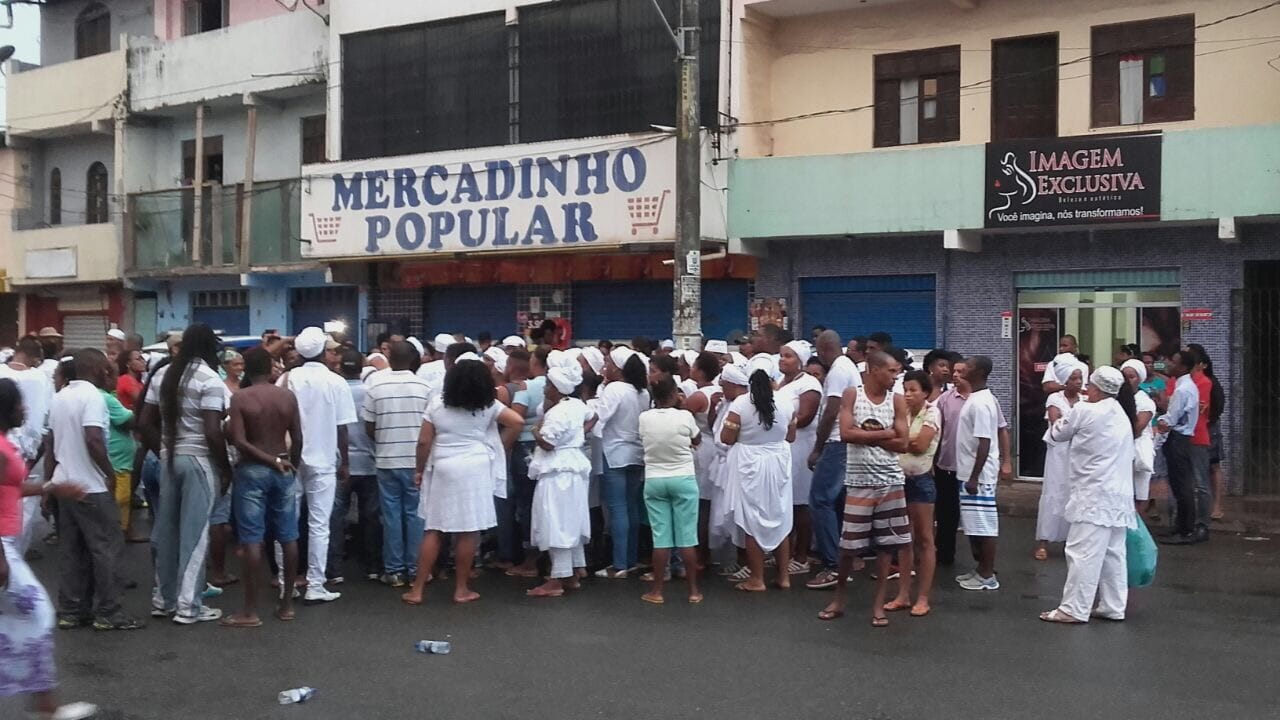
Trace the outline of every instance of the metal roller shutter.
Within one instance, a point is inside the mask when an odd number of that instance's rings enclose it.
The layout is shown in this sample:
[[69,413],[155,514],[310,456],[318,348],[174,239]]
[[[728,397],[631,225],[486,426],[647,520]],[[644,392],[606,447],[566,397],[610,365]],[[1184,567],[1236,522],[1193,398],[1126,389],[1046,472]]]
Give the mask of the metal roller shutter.
[[429,341],[435,334],[443,332],[460,332],[469,337],[476,338],[480,332],[487,331],[495,338],[501,338],[516,331],[516,291],[514,285],[433,288],[428,295],[424,324],[424,341]]
[[887,332],[893,336],[895,344],[905,348],[926,349],[936,346],[935,279],[934,275],[903,275],[855,277],[803,278],[800,284],[803,327],[822,325],[838,331],[844,341],[879,331]]
[[106,315],[66,315],[63,319],[63,325],[62,332],[64,336],[63,345],[65,353],[69,355],[75,350],[93,348],[101,350],[105,349],[105,335],[109,325]]
[[192,294],[192,302],[191,319],[192,323],[204,323],[221,336],[244,335],[249,334],[250,314],[249,310],[248,291],[243,289],[232,290],[198,291]]
[[[628,339],[640,335],[655,339],[670,337],[672,329],[672,283],[664,281],[650,282],[608,282],[575,284],[573,291],[573,322],[575,339],[587,340],[610,339]],[[747,282],[743,280],[715,280],[702,282],[702,322],[704,336],[711,338],[725,338],[730,330],[745,330],[747,309]]]
[[358,296],[356,287],[344,286],[323,286],[325,287],[296,288],[291,291],[291,315],[290,325],[294,334],[309,326],[324,328],[324,323],[332,321],[341,321],[345,323],[349,333],[353,336],[359,332],[358,313]]

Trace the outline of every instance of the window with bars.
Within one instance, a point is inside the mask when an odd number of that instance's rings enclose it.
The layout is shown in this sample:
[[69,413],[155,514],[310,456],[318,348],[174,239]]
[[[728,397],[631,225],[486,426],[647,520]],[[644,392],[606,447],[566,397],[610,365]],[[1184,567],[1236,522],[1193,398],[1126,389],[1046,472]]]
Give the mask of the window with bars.
[[237,308],[249,306],[248,289],[233,289],[229,290],[209,290],[192,292],[191,303],[193,308]]
[[1195,33],[1194,14],[1092,27],[1091,117],[1094,128],[1187,120],[1194,119]]
[[326,161],[326,116],[322,114],[314,116],[305,117],[301,119],[301,160],[302,164],[320,163]]
[[75,52],[78,59],[111,52],[111,19],[109,10],[101,3],[96,2],[87,6],[77,17],[75,21]]
[[949,46],[940,48],[880,55],[874,57],[875,95],[874,146],[880,147],[959,140],[960,46]]

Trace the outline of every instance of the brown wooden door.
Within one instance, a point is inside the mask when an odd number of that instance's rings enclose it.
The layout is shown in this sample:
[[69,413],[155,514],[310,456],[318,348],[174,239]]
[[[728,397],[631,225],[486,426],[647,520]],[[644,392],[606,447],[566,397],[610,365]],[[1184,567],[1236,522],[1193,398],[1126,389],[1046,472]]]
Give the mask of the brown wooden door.
[[992,125],[992,140],[1053,137],[1058,135],[1058,34],[993,40]]

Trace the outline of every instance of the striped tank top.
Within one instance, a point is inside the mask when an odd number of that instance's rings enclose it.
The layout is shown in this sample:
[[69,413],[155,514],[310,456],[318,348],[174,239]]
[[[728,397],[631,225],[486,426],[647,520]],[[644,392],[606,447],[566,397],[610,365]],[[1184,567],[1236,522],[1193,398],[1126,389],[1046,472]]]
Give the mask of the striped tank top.
[[[849,487],[882,487],[906,482],[896,453],[881,447],[848,443],[847,450],[845,485]],[[892,429],[895,420],[894,393],[889,389],[879,404],[872,403],[864,389],[860,387],[853,408],[854,422],[864,430]]]

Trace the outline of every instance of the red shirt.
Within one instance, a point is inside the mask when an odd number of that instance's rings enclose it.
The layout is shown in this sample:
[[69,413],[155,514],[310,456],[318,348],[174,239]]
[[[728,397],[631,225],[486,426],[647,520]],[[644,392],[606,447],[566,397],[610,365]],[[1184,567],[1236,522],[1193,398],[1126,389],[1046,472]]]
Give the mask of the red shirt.
[[21,488],[27,474],[26,465],[16,448],[4,435],[0,433],[0,455],[6,460],[6,471],[0,479],[0,537],[18,537],[21,533]]
[[142,383],[130,374],[123,374],[117,379],[116,392],[116,397],[124,407],[132,411],[136,411],[136,402],[143,387]]
[[1209,447],[1211,443],[1208,429],[1209,419],[1209,408],[1211,400],[1212,382],[1203,372],[1195,371],[1192,374],[1192,379],[1197,389],[1199,396],[1199,413],[1191,441],[1193,445]]

